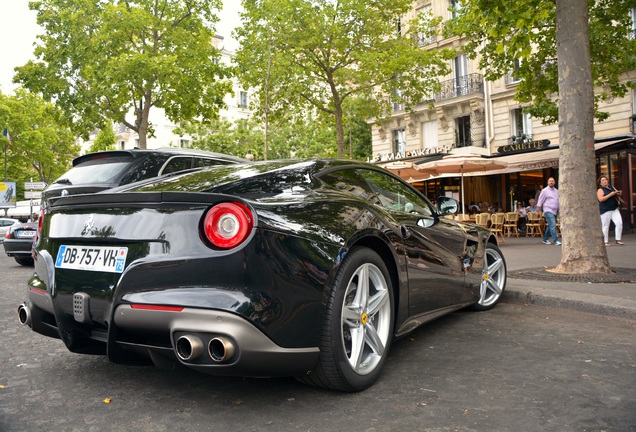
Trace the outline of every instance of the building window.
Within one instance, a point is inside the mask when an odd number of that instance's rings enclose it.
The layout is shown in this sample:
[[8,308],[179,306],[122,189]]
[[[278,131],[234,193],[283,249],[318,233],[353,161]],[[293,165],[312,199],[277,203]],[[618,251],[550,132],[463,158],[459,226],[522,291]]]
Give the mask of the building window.
[[466,147],[472,145],[471,134],[470,116],[465,116],[456,118],[456,147]]
[[422,131],[423,149],[438,148],[438,126],[437,121],[433,120],[434,121],[427,121],[422,123]]
[[394,93],[393,102],[393,111],[400,111],[405,109],[405,105],[402,98],[403,96],[403,91],[397,88],[395,88],[393,92]]
[[532,123],[530,113],[524,113],[520,107],[511,111],[511,140],[513,144],[515,144],[532,141]]
[[124,150],[125,148],[125,140],[124,142],[123,140],[119,142],[119,146],[121,150]]
[[630,15],[632,22],[632,26],[630,36],[631,40],[632,39],[636,38],[636,6],[634,6],[630,11]]
[[180,139],[179,145],[180,143],[180,148],[190,148],[191,144],[190,140],[186,139]]
[[468,80],[468,69],[467,58],[463,53],[455,58],[453,64],[454,84],[455,90],[454,92],[455,96],[460,96],[468,94],[469,89]]
[[240,108],[247,109],[248,107],[248,95],[246,91],[240,91],[239,94],[239,104]]
[[461,5],[459,1],[460,0],[449,0],[449,17],[450,19],[458,17],[459,14],[461,10]]
[[[417,9],[417,17],[420,22],[425,23],[425,27],[427,30],[430,26],[430,21],[432,18],[432,9],[431,5],[427,5],[427,6]],[[418,42],[420,46],[425,46],[430,44],[436,42],[437,39],[436,34],[433,33],[431,28],[431,31],[419,32],[418,35]]]
[[396,129],[392,131],[393,139],[393,150],[392,148],[394,154],[404,154],[406,151],[406,133],[405,128],[399,128],[401,129]]
[[513,68],[506,76],[506,84],[514,84],[519,82],[521,79],[515,76],[518,69],[520,68],[521,64],[521,59],[515,59]]

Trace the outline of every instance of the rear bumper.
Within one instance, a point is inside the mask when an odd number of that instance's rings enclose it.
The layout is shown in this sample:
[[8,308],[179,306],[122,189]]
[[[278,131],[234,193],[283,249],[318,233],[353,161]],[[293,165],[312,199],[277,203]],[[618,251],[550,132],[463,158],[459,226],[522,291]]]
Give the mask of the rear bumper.
[[[114,323],[121,335],[129,335],[115,342],[123,348],[137,350],[147,350],[150,357],[154,358],[153,354],[171,355],[182,364],[199,372],[215,375],[255,376],[288,376],[300,374],[312,369],[318,360],[319,352],[318,347],[298,348],[282,348],[242,317],[222,311],[187,308],[177,312],[158,310],[135,309],[128,305],[119,305],[115,311]],[[170,332],[171,349],[153,347],[125,339],[138,334],[152,334],[156,332]],[[177,346],[179,339],[185,337],[200,341],[203,348],[200,353],[186,360],[178,354]],[[224,359],[220,360],[214,356],[210,347],[213,341],[223,340],[232,347],[233,354]]]
[[[95,354],[107,354],[112,362],[124,363],[129,361],[129,356],[121,356],[124,352],[151,359],[157,367],[165,368],[167,364],[177,362],[196,371],[212,375],[265,377],[300,375],[314,368],[319,358],[318,347],[296,348],[281,348],[245,319],[228,312],[190,308],[175,311],[136,309],[127,303],[116,308],[110,331],[86,330],[86,340],[79,346],[68,346],[73,352]],[[66,336],[61,338],[68,344],[68,332],[60,333],[49,295],[38,290],[30,289],[29,300],[21,305],[23,316],[29,318],[20,321],[44,336],[59,338],[62,333]],[[181,340],[197,341],[200,350],[190,349],[191,354],[184,358]],[[215,347],[222,340],[223,350],[228,355],[219,356]]]
[[3,242],[4,249],[7,255],[12,257],[15,256],[25,256],[30,257],[32,253],[33,239],[4,239],[4,244]]

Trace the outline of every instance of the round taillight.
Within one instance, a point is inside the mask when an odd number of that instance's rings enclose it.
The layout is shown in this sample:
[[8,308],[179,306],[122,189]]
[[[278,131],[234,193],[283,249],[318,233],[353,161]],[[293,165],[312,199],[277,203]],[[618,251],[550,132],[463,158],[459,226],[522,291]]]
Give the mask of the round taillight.
[[253,227],[254,221],[251,211],[243,204],[236,202],[228,202],[215,205],[209,209],[205,217],[203,226],[205,237],[216,247],[225,249],[229,249],[235,247],[243,242],[249,235]]

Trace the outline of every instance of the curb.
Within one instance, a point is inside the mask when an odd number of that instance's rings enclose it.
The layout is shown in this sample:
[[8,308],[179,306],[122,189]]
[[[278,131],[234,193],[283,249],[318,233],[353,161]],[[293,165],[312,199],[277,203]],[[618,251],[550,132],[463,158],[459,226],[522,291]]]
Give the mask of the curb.
[[509,283],[502,297],[502,300],[519,304],[530,304],[561,308],[603,315],[625,320],[636,321],[636,300],[621,298],[617,298],[594,294],[533,287],[534,288],[523,287]]

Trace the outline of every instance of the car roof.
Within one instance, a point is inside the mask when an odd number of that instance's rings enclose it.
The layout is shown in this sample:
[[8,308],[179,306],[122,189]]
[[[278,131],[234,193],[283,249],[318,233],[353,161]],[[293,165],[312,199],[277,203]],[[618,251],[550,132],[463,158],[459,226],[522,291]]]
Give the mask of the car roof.
[[132,156],[133,158],[149,154],[165,154],[170,155],[193,156],[206,157],[240,163],[249,163],[247,159],[221,153],[207,151],[203,150],[182,148],[164,147],[165,148],[151,149],[137,149],[117,150],[89,153],[75,158],[72,163],[74,167],[87,160],[92,159],[98,156]]

